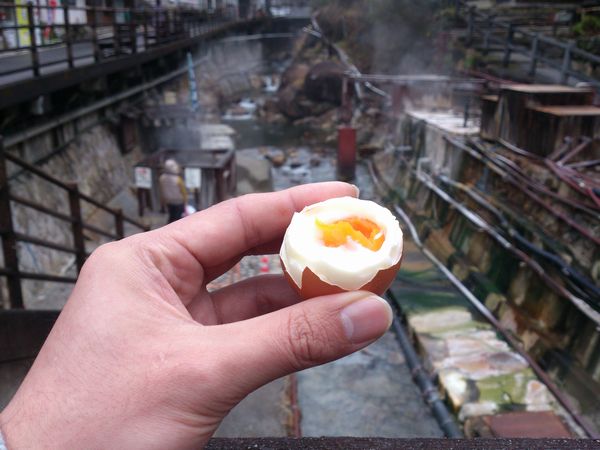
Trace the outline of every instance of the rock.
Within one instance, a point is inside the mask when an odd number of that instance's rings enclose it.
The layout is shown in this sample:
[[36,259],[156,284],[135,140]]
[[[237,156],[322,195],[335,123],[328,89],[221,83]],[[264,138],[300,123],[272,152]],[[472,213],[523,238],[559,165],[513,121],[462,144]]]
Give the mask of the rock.
[[440,384],[446,393],[452,407],[456,410],[460,409],[460,407],[472,397],[472,393],[469,387],[469,383],[460,372],[451,370],[449,371],[443,371],[438,374]]
[[285,153],[281,150],[277,149],[272,149],[274,150],[270,150],[266,155],[265,153],[265,158],[269,160],[274,167],[278,167],[282,166],[285,162],[286,161],[286,157]]
[[301,90],[304,84],[306,76],[307,76],[311,68],[306,64],[299,63],[301,64],[294,64],[289,67],[285,70],[281,76],[280,91],[287,88],[291,88],[295,91]]
[[308,99],[318,102],[328,102],[337,105],[341,105],[342,90],[344,67],[337,63],[332,61],[324,61],[313,66],[308,73],[304,81],[304,91]]
[[450,329],[464,327],[473,322],[473,318],[470,312],[465,308],[453,307],[415,315],[409,318],[409,324],[416,333],[432,333],[444,331]]
[[489,401],[473,403],[475,402],[467,403],[463,404],[459,412],[459,420],[464,422],[468,418],[479,416],[495,414],[499,410],[498,406],[495,402]]
[[296,119],[305,117],[307,115],[306,113],[299,104],[297,100],[298,91],[292,86],[289,86],[285,88],[280,90],[277,95],[277,106],[279,111],[285,116],[291,119]]
[[552,396],[545,385],[537,380],[532,380],[527,383],[525,398],[526,408],[529,411],[537,411],[550,410],[552,409],[551,404],[553,400]]
[[267,161],[239,154],[236,156],[237,172],[237,195],[255,192],[267,192],[272,190],[272,185],[271,164]]

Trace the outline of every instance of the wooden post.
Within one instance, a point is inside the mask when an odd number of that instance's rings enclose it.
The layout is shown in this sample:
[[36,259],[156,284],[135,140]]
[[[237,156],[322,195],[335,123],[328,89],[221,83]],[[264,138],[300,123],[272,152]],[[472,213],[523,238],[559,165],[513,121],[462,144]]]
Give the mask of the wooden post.
[[113,8],[113,17],[112,15],[113,23],[113,40],[114,56],[116,56],[120,54],[120,34],[119,25],[117,19],[117,15],[118,13],[116,8]]
[[138,53],[137,52],[137,33],[135,15],[135,11],[132,7],[129,10],[129,28],[131,44],[131,50],[132,54]]
[[78,273],[80,272],[86,259],[85,248],[85,244],[83,232],[83,222],[82,217],[79,191],[77,183],[69,183],[69,188],[68,192],[70,212],[71,218],[73,219],[72,226],[73,243],[76,251],[76,262]]
[[473,6],[469,8],[468,19],[468,34],[467,41],[468,45],[471,45],[473,41],[474,37],[475,15],[475,6],[474,8]]
[[145,196],[142,188],[137,188],[138,211],[138,217],[143,217],[145,208]]
[[561,83],[566,84],[569,78],[569,73],[571,66],[571,52],[574,45],[573,41],[565,47],[564,52],[563,60],[561,70]]
[[97,26],[98,26],[97,21],[97,17],[98,13],[95,1],[92,7],[92,20],[91,24],[92,32],[92,41],[94,56],[94,60],[97,62],[101,60],[102,56],[99,45],[98,39]]
[[505,43],[505,49],[503,61],[503,67],[507,67],[510,61],[511,49],[513,40],[514,32],[514,25],[511,23],[509,26],[507,33],[507,39]]
[[34,6],[32,2],[29,2],[27,5],[28,25],[30,38],[30,46],[32,66],[34,77],[38,77],[40,74],[40,68],[35,29],[35,19],[33,10]]
[[159,37],[162,31],[162,29],[161,31],[162,26],[160,22],[161,18],[159,17],[161,16],[160,11],[160,6],[157,6],[155,10],[154,11],[154,45],[156,45],[160,42],[160,38]]
[[488,15],[486,22],[485,30],[484,33],[483,54],[486,55],[488,51],[489,47],[490,34],[492,33],[492,21],[490,17]]
[[12,216],[10,200],[10,194],[4,149],[1,136],[0,138],[0,235],[2,238],[2,245],[5,268],[10,272],[7,277],[7,284],[9,295],[9,302],[10,308],[15,308],[22,309],[24,306],[19,271],[17,243],[12,221]]
[[68,3],[65,3],[63,7],[64,22],[65,40],[68,64],[69,68],[73,68],[74,66],[72,44],[72,39],[70,27],[69,10]]
[[147,51],[149,47],[148,32],[148,14],[146,8],[147,7],[144,7],[143,12],[143,34],[144,46],[144,50]]
[[533,77],[535,77],[536,70],[537,66],[537,62],[539,46],[539,38],[538,34],[535,34],[532,43],[530,58],[531,58],[529,70],[529,75]]
[[120,239],[124,238],[124,220],[123,213],[122,209],[118,209],[116,210],[115,219],[115,233],[118,237],[118,239]]

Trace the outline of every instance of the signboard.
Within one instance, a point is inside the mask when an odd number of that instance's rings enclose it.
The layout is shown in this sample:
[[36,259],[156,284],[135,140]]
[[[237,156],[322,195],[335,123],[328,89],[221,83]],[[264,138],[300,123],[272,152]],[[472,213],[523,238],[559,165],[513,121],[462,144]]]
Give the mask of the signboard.
[[15,8],[16,16],[16,21],[18,26],[24,28],[19,28],[17,33],[18,35],[18,43],[19,47],[29,47],[31,44],[30,33],[28,28],[25,27],[29,25],[28,11],[27,13],[27,2],[24,0],[16,0],[14,4],[18,7]]
[[137,188],[152,189],[152,170],[147,167],[135,167],[134,171],[135,179],[135,184]]
[[201,189],[201,168],[187,168],[187,166],[184,170],[185,185],[187,189]]

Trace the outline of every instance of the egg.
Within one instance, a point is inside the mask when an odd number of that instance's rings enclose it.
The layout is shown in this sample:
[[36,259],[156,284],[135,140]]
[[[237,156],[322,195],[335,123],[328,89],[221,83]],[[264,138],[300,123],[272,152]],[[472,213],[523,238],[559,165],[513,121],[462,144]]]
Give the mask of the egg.
[[371,201],[356,199],[351,196],[331,199],[305,207],[301,212],[294,214],[285,234],[280,253],[280,258],[284,274],[289,283],[304,299],[348,291],[367,290],[382,295],[392,282],[401,264],[403,245],[403,235],[397,220],[389,210]]

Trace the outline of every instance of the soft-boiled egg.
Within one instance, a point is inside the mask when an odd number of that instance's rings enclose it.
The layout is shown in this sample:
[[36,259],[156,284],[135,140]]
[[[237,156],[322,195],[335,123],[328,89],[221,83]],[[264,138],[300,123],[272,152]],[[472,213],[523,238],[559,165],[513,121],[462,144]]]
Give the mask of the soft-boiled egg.
[[280,257],[284,274],[292,286],[304,299],[347,291],[360,290],[367,290],[380,295],[387,289],[393,280],[400,266],[403,247],[403,235],[398,222],[389,210],[373,202],[349,197],[331,199],[305,207],[301,212],[295,213],[286,231],[280,253]]

